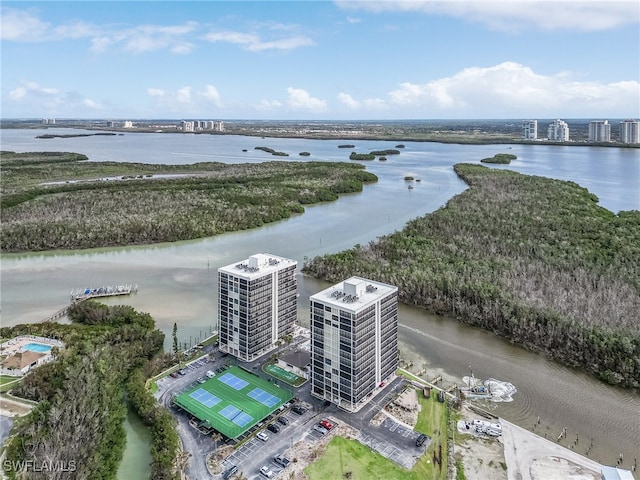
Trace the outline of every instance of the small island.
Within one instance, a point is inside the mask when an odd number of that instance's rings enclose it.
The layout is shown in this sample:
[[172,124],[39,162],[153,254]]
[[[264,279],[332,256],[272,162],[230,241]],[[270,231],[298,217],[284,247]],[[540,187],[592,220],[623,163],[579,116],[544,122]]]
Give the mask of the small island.
[[93,136],[115,136],[119,134],[108,132],[100,132],[98,133],[93,133],[89,134],[85,133],[81,134],[45,134],[37,136],[34,138],[41,139],[65,138],[88,137]]
[[310,152],[302,151],[304,152],[300,152],[299,155],[302,156],[309,156],[311,155]]
[[355,148],[355,145],[349,144],[341,144],[343,145],[338,145],[338,148]]
[[285,152],[276,151],[268,147],[263,147],[259,146],[254,148],[256,149],[254,150],[261,150],[265,152],[269,153],[275,156],[289,156],[289,154]]
[[505,164],[510,164],[511,160],[517,159],[517,156],[513,154],[498,153],[492,157],[488,157],[481,160],[482,163]]
[[372,151],[369,153],[376,156],[397,155],[400,154],[400,150],[391,149],[386,150]]
[[373,154],[368,154],[364,153],[360,154],[353,151],[350,155],[350,160],[375,160],[376,156]]

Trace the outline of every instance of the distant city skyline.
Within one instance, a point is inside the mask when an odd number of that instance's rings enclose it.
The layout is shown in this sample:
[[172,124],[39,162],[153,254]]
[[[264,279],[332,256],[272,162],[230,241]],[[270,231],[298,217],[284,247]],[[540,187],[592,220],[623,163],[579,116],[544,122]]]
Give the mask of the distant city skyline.
[[477,119],[623,119],[640,117],[640,4],[633,0],[603,2],[588,0],[505,0],[498,2],[467,0],[394,2],[390,1],[263,1],[169,2],[85,1],[62,2],[3,1],[1,8],[1,118],[207,119],[324,120]]

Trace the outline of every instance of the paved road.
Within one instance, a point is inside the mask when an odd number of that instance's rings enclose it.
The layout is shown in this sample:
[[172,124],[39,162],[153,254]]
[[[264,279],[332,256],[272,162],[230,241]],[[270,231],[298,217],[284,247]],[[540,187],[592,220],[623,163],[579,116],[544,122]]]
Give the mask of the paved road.
[[[575,452],[500,418],[503,431],[501,439],[504,445],[505,461],[507,465],[508,480],[543,480],[555,478],[570,478],[576,480],[590,480],[600,478],[600,465],[596,462]],[[539,470],[539,474],[534,473]]]
[[[283,469],[273,462],[273,458],[301,440],[311,443],[317,442],[322,438],[321,434],[313,430],[313,426],[322,418],[330,416],[359,430],[358,440],[389,459],[406,468],[411,468],[428,447],[428,441],[421,447],[416,447],[414,442],[419,434],[389,417],[377,426],[370,425],[370,421],[407,383],[402,377],[393,380],[357,413],[349,413],[311,396],[309,383],[296,389],[280,383],[281,388],[289,388],[294,392],[296,400],[305,402],[310,408],[302,417],[288,410],[285,417],[291,422],[276,433],[265,431],[270,438],[265,442],[252,438],[222,463],[224,470],[235,464],[249,479],[260,479],[259,469],[264,464],[277,474]],[[216,448],[210,437],[202,434],[189,425],[189,414],[172,409],[171,403],[174,396],[196,385],[198,380],[204,377],[207,370],[215,370],[234,360],[230,356],[224,357],[219,354],[214,362],[200,362],[187,367],[187,374],[176,378],[167,377],[159,381],[156,397],[161,404],[172,410],[179,423],[178,429],[185,451],[192,455],[185,472],[190,480],[213,478],[205,467],[206,456]],[[244,368],[269,381],[278,382],[261,370],[261,363],[269,358],[269,353],[258,361],[241,364]]]

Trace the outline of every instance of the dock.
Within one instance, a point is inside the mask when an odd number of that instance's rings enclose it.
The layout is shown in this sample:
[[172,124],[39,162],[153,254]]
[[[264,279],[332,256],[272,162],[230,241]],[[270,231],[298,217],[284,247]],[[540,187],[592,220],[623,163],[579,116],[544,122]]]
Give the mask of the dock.
[[44,322],[50,322],[67,315],[70,307],[83,301],[93,298],[107,297],[125,295],[129,295],[132,293],[137,293],[138,287],[137,285],[122,285],[118,286],[110,286],[95,288],[88,288],[75,290],[70,293],[70,305],[64,307],[41,321]]
[[118,286],[110,286],[95,288],[88,288],[72,291],[70,295],[71,304],[91,298],[116,296],[123,295],[127,295],[137,292],[138,286],[128,285],[120,285]]

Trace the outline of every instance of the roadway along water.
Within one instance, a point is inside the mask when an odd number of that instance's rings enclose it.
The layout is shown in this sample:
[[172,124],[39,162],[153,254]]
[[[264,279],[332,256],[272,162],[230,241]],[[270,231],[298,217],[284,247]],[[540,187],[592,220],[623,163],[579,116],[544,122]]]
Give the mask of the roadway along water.
[[[466,187],[450,169],[455,162],[473,162],[506,150],[500,146],[468,146],[402,142],[407,146],[399,156],[390,156],[388,162],[366,162],[367,169],[379,176],[380,182],[365,187],[364,193],[344,196],[336,202],[309,207],[304,214],[258,229],[228,234],[201,240],[163,245],[77,252],[2,256],[2,325],[37,321],[67,304],[70,291],[80,288],[128,283],[139,285],[139,292],[133,296],[106,300],[109,304],[128,303],[140,310],[150,312],[170,342],[173,323],[177,322],[180,341],[191,345],[216,326],[216,269],[259,251],[293,258],[301,262],[316,255],[338,251],[402,228],[408,220],[437,209]],[[620,452],[627,468],[640,454],[640,396],[637,391],[621,390],[601,383],[575,369],[566,368],[487,333],[412,307],[401,306],[399,331],[401,356],[414,364],[414,371],[426,369],[428,378],[441,373],[447,382],[461,381],[471,365],[477,378],[491,377],[512,383],[518,388],[513,402],[488,405],[499,415],[519,425],[555,440],[564,426],[568,432],[564,445],[580,440],[574,450],[584,454],[593,438],[589,457],[614,466]],[[64,150],[88,154],[91,160],[137,161],[155,163],[191,163],[197,161],[253,162],[274,160],[268,155],[253,149],[259,145],[290,153],[289,161],[301,161],[298,152],[311,151],[310,160],[347,161],[349,152],[337,148],[341,141],[140,134],[117,137],[89,137],[35,141],[33,132],[2,130],[2,149],[18,151]],[[601,205],[614,211],[640,209],[640,151],[610,148],[525,146],[514,145],[510,151],[519,157],[509,168],[527,173],[573,180],[600,197]],[[299,275],[299,322],[308,323],[308,297],[327,285],[323,282]],[[358,151],[393,148],[396,142],[353,141]],[[403,179],[406,174],[423,180],[409,191]]]

